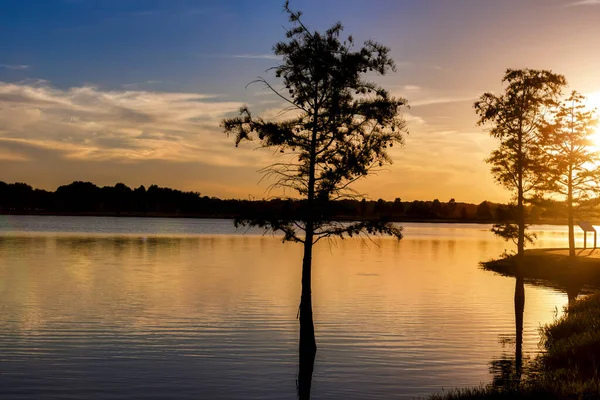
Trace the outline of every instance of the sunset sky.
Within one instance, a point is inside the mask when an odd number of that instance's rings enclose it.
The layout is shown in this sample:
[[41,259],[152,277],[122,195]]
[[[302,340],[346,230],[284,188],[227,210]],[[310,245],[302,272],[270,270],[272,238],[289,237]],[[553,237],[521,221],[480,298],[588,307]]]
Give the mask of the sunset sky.
[[[284,38],[284,27],[289,25],[282,11],[283,0],[256,1],[128,0],[0,0],[0,180],[7,182],[21,181],[50,190],[77,179],[107,185],[122,182],[130,186],[157,184],[222,197],[265,197],[267,187],[257,170],[270,160],[271,153],[248,143],[236,149],[219,127],[220,118],[232,115],[244,103],[263,116],[275,116],[282,104],[259,85],[244,87],[259,75],[277,84],[274,74],[264,72],[279,61],[271,52],[273,44]],[[589,96],[592,104],[600,107],[600,0],[332,0],[291,0],[291,8],[304,10],[304,23],[320,31],[340,20],[359,43],[370,37],[390,47],[399,71],[377,80],[395,94],[408,98],[411,108],[404,113],[411,129],[404,148],[393,150],[394,163],[388,170],[361,182],[356,188],[371,198],[417,200],[506,201],[509,193],[495,184],[484,160],[496,144],[482,128],[476,126],[472,103],[483,91],[501,91],[500,81],[506,68],[542,68],[565,74],[571,87]]]

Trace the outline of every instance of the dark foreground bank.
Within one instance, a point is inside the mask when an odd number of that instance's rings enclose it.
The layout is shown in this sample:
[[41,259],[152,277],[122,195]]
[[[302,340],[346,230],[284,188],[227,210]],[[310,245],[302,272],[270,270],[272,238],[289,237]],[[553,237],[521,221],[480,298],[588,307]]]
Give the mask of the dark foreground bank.
[[506,380],[502,386],[495,385],[451,391],[440,395],[431,396],[429,400],[503,399],[600,399],[600,292],[573,302],[569,305],[565,315],[550,325],[541,328],[541,344],[543,352],[525,368],[523,373],[507,384]]

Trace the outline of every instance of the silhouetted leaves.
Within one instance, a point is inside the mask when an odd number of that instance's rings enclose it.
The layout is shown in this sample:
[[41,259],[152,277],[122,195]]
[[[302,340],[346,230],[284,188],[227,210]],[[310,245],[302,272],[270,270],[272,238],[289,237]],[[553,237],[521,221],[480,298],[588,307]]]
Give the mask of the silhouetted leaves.
[[392,162],[387,150],[394,145],[403,143],[403,134],[407,133],[405,122],[400,113],[400,108],[407,104],[405,99],[393,97],[382,87],[365,79],[365,74],[371,72],[382,75],[395,70],[395,65],[389,54],[389,48],[371,40],[366,41],[362,47],[355,49],[352,36],[340,41],[343,28],[339,22],[323,33],[309,30],[301,21],[301,13],[289,9],[286,2],[285,10],[293,27],[285,33],[288,40],[276,44],[273,49],[275,54],[282,57],[283,62],[273,69],[276,77],[281,79],[284,89],[281,93],[262,77],[254,81],[264,85],[289,106],[284,111],[294,111],[293,116],[283,121],[267,121],[252,114],[248,107],[241,107],[239,116],[223,120],[222,125],[225,132],[234,136],[236,146],[245,141],[258,140],[261,147],[271,148],[286,157],[285,161],[274,163],[261,171],[274,182],[270,188],[290,192],[308,200],[299,217],[295,214],[292,221],[281,216],[275,218],[267,216],[239,219],[237,223],[253,225],[285,233],[285,240],[303,241],[298,232],[303,231],[315,241],[324,237],[357,235],[357,228],[366,233],[391,234],[401,238],[400,230],[389,224],[375,223],[340,226],[332,222],[332,201],[356,196],[350,185],[375,169]]
[[543,149],[543,164],[547,167],[543,190],[550,197],[564,201],[568,215],[570,256],[575,257],[574,217],[579,208],[586,205],[593,195],[598,193],[600,178],[600,169],[598,165],[600,158],[591,139],[597,122],[593,111],[586,110],[585,97],[573,90],[569,97],[553,110],[542,126],[540,142]]
[[517,228],[504,224],[493,228],[494,232],[506,238],[516,233],[518,249],[518,253],[522,254],[526,242],[525,229],[524,204],[530,196],[543,187],[547,166],[542,162],[544,153],[540,141],[540,129],[543,123],[545,112],[554,107],[563,87],[566,83],[564,76],[555,74],[550,71],[527,69],[518,70],[508,69],[502,81],[506,86],[503,95],[486,93],[473,105],[479,117],[478,125],[490,124],[490,135],[498,140],[499,145],[486,161],[492,166],[491,170],[497,182],[513,192],[517,208]]

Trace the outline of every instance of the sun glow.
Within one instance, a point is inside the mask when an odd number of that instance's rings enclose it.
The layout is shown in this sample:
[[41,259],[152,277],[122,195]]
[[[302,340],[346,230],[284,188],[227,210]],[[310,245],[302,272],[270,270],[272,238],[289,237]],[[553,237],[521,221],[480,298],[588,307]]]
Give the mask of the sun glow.
[[[595,92],[586,95],[587,99],[587,104],[590,109],[595,110],[596,117],[600,119],[600,92]],[[594,144],[594,147],[596,151],[600,152],[600,120],[599,120],[592,135],[592,140]]]
[[[600,117],[600,92],[595,92],[587,95],[587,104],[589,108],[595,111],[596,117]],[[600,131],[600,122],[596,128],[597,131]]]

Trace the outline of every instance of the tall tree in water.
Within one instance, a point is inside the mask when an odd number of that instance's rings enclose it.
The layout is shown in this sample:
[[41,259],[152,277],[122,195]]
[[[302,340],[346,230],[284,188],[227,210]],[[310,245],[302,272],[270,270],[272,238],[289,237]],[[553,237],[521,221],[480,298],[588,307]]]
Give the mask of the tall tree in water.
[[567,84],[564,76],[552,73],[552,71],[527,69],[518,70],[508,69],[502,81],[505,86],[504,94],[485,93],[473,104],[479,117],[478,125],[491,124],[490,135],[499,140],[499,145],[486,161],[492,166],[491,170],[497,182],[512,191],[517,207],[517,225],[507,222],[494,226],[494,232],[506,238],[516,240],[519,259],[523,256],[526,240],[533,240],[526,232],[525,215],[525,204],[529,197],[535,194],[544,185],[544,165],[540,162],[543,154],[540,144],[540,130],[546,113],[555,106],[562,89]]
[[302,270],[302,288],[299,312],[300,326],[300,354],[315,353],[316,347],[314,332],[311,293],[311,265],[313,245],[324,238],[353,236],[363,234],[386,234],[402,238],[402,229],[385,221],[369,221],[347,224],[331,221],[330,214],[332,200],[357,195],[349,186],[375,169],[392,162],[387,149],[403,143],[403,136],[407,131],[400,110],[406,103],[405,99],[392,97],[384,88],[365,79],[368,73],[385,74],[396,69],[387,47],[370,40],[356,49],[351,35],[345,40],[340,38],[343,27],[339,22],[323,33],[309,30],[301,21],[301,12],[291,11],[286,2],[284,8],[293,27],[287,32],[287,40],[274,45],[274,53],[284,60],[274,69],[276,77],[281,78],[286,93],[279,91],[263,78],[257,79],[288,105],[282,110],[290,116],[284,120],[267,121],[253,115],[248,107],[242,107],[238,117],[222,120],[225,133],[234,135],[236,146],[244,141],[258,138],[261,147],[275,149],[280,159],[262,171],[274,180],[273,187],[294,192],[305,200],[300,214],[271,216],[252,216],[236,222],[261,227],[269,230],[283,232],[284,240],[302,243],[304,247]]
[[569,97],[561,103],[551,114],[542,130],[542,142],[545,152],[545,165],[549,167],[547,191],[552,195],[558,194],[564,200],[567,209],[569,232],[569,253],[570,257],[575,257],[574,218],[576,209],[589,199],[599,188],[600,169],[598,165],[600,157],[591,139],[597,122],[593,111],[587,109],[585,104],[586,98],[574,90]]

